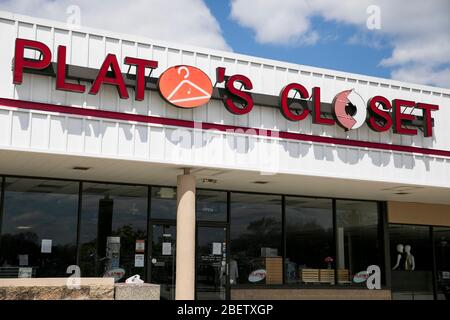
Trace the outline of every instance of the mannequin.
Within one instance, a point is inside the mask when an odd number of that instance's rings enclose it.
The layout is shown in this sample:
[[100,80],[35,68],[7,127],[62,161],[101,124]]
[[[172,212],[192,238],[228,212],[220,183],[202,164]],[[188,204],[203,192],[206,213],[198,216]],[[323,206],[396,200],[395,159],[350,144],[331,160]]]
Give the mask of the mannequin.
[[397,260],[396,265],[391,269],[393,270],[397,270],[400,266],[400,270],[404,270],[403,269],[405,265],[405,257],[404,248],[403,244],[397,244],[396,248],[397,250]]
[[409,245],[405,245],[404,249],[405,253],[405,261],[404,270],[410,271],[414,271],[415,269],[415,261],[414,257],[411,253],[411,246]]

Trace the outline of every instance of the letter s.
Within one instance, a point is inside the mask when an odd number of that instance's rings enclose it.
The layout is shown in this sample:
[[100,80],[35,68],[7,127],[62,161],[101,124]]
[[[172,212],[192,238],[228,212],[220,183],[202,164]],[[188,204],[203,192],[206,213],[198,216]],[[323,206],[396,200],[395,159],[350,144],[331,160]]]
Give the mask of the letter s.
[[245,101],[245,106],[241,107],[237,106],[231,97],[226,97],[224,100],[225,105],[230,112],[237,115],[241,115],[249,113],[252,109],[254,104],[251,94],[248,92],[241,91],[241,90],[236,88],[234,84],[237,82],[242,84],[246,90],[252,90],[253,86],[251,80],[247,77],[243,75],[234,75],[230,77],[226,83],[226,87],[229,93]]

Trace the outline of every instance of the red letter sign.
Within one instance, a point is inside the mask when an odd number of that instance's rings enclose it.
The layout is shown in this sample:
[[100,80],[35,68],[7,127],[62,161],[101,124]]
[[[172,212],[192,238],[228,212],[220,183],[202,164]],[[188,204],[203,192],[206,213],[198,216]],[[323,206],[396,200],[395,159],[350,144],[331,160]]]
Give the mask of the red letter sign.
[[[13,84],[21,84],[23,80],[23,68],[29,68],[39,70],[45,69],[50,65],[52,56],[49,48],[44,44],[40,42],[30,40],[22,39],[16,39],[13,80]],[[43,55],[41,60],[26,59],[24,55],[25,48],[39,51]]]
[[434,105],[423,103],[419,103],[415,106],[423,110],[424,134],[425,135],[423,136],[428,137],[432,136],[432,120],[431,111],[434,110],[439,110],[439,106],[438,105]]
[[145,92],[145,72],[146,68],[154,69],[158,67],[158,63],[157,61],[141,59],[137,58],[126,57],[124,62],[128,65],[136,65],[136,73],[135,100],[141,101],[144,100]]
[[[98,93],[100,88],[103,83],[114,85],[116,86],[119,94],[122,99],[128,99],[129,97],[121,72],[116,56],[113,54],[108,54],[102,65],[98,75],[95,80],[91,89],[89,93],[94,95]],[[111,66],[112,71],[114,75],[113,77],[108,77],[107,74]]]
[[330,125],[334,125],[335,123],[334,119],[324,118],[321,117],[321,112],[320,105],[321,107],[320,88],[318,87],[314,87],[313,90],[313,123],[317,124]]
[[394,126],[394,132],[398,134],[412,135],[416,135],[417,134],[417,130],[416,129],[412,129],[406,128],[402,126],[402,121],[404,120],[411,121],[416,119],[415,115],[403,113],[402,112],[401,110],[402,106],[409,107],[414,107],[415,103],[413,101],[398,99],[394,99],[393,102],[394,109],[393,116],[395,125]]
[[248,113],[252,110],[253,106],[253,100],[250,93],[242,91],[234,86],[235,82],[241,83],[247,91],[253,89],[252,83],[250,79],[243,75],[232,75],[226,83],[226,87],[229,93],[236,96],[245,101],[245,106],[241,107],[237,106],[230,97],[226,97],[225,101],[225,105],[230,112],[234,114],[241,115]]
[[84,93],[85,91],[85,87],[84,85],[68,83],[66,81],[66,47],[64,46],[59,46],[58,49],[58,63],[56,81],[56,88],[57,90],[61,90],[73,92]]
[[281,103],[282,113],[285,118],[292,121],[299,121],[305,119],[309,113],[309,109],[305,108],[301,114],[296,114],[291,111],[289,107],[288,99],[288,95],[292,89],[293,90],[297,91],[303,99],[308,99],[309,95],[305,87],[297,83],[291,83],[284,87],[281,92]]
[[[378,132],[383,132],[389,130],[392,126],[392,120],[388,111],[392,108],[389,100],[382,96],[375,96],[369,100],[368,105],[369,112],[371,116],[369,119],[368,124],[371,129]],[[378,108],[378,104],[382,105],[382,110]],[[384,122],[384,124],[380,124],[380,120]]]

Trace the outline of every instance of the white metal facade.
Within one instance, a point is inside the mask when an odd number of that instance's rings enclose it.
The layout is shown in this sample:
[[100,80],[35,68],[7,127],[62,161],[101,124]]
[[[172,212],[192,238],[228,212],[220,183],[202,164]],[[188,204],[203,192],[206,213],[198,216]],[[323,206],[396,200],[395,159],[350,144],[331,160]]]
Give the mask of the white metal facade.
[[[304,66],[257,58],[226,52],[203,49],[88,29],[70,30],[65,24],[14,15],[2,12],[0,16],[0,97],[14,99],[189,120],[246,127],[285,131],[444,150],[450,151],[450,90]],[[363,148],[350,147],[239,134],[234,132],[196,131],[152,124],[117,121],[18,109],[0,106],[0,150],[35,151],[54,154],[77,155],[102,158],[135,160],[186,166],[220,168],[351,179],[450,188],[450,158]],[[312,87],[319,86],[322,90],[322,101],[331,102],[335,94],[346,89],[355,88],[365,100],[379,94],[389,99],[400,98],[439,105],[440,110],[432,114],[435,120],[433,137],[424,139],[422,131],[415,137],[396,135],[391,131],[379,134],[369,129],[367,125],[347,133],[339,127],[312,124],[311,117],[297,123],[286,120],[278,109],[256,106],[249,114],[242,116],[232,115],[219,100],[211,100],[208,105],[191,110],[178,109],[165,103],[157,92],[146,91],[145,101],[134,101],[134,92],[129,88],[130,100],[121,100],[114,87],[103,86],[99,95],[70,93],[55,90],[55,78],[25,74],[23,85],[13,85],[11,70],[15,41],[19,37],[43,42],[52,49],[54,62],[58,45],[66,45],[68,50],[67,63],[98,69],[108,53],[116,53],[124,73],[129,67],[122,64],[125,56],[157,60],[160,65],[151,75],[157,77],[168,67],[180,64],[197,66],[207,73],[214,83],[216,66],[227,67],[227,74],[241,73],[249,77],[255,86],[251,92],[278,95],[281,89],[290,82],[302,83],[310,92]]]

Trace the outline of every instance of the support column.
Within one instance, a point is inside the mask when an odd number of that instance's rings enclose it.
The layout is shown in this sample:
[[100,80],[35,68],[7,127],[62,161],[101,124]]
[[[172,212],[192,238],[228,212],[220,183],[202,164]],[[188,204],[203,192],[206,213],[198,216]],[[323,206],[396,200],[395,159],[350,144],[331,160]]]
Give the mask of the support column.
[[195,196],[196,186],[195,177],[189,173],[189,169],[185,169],[184,174],[177,177],[177,218],[176,251],[176,289],[175,296],[176,300],[195,300],[195,250],[196,246],[195,239],[196,222],[195,207]]

